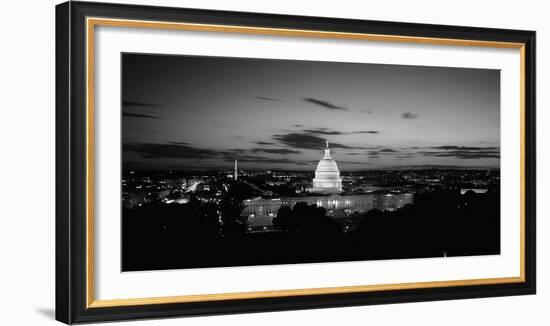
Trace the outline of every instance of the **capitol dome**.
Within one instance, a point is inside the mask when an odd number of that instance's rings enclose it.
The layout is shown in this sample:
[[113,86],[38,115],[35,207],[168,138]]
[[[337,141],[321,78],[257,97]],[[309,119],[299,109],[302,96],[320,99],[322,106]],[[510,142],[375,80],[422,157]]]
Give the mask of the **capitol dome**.
[[337,165],[336,161],[331,157],[329,145],[327,140],[325,151],[325,156],[318,162],[317,168],[315,172],[315,177],[313,180],[313,187],[311,188],[311,192],[322,193],[338,193],[342,192],[342,181],[340,177],[340,172]]

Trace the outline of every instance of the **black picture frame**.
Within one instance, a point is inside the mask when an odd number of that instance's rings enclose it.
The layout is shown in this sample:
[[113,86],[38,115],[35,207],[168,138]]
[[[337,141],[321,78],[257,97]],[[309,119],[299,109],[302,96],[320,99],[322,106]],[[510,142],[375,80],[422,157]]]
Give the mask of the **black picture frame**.
[[[535,141],[535,31],[529,31],[358,20],[189,9],[131,5],[107,4],[71,1],[56,5],[56,319],[67,324],[78,323],[151,318],[270,311],[440,300],[532,294],[536,292],[536,265],[535,194],[536,190]],[[86,126],[88,119],[86,111],[86,17],[106,17],[120,19],[223,25],[365,34],[496,42],[511,42],[524,44],[524,127],[524,209],[524,281],[501,284],[488,284],[344,293],[339,293],[210,301],[111,306],[107,307],[90,307],[87,289],[87,238],[88,234],[86,218],[88,203],[86,193],[87,167]]]

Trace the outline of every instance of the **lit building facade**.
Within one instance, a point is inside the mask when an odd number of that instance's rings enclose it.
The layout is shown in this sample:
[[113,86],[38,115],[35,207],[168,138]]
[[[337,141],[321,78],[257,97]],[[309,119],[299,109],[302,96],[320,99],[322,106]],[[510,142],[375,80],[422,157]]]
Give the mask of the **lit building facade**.
[[310,205],[314,205],[325,208],[328,216],[344,216],[356,213],[365,213],[373,209],[377,209],[383,211],[394,211],[404,206],[404,205],[413,203],[413,194],[409,193],[392,194],[370,193],[371,194],[318,196],[296,197],[286,197],[270,199],[256,198],[243,201],[243,206],[242,215],[248,218],[249,225],[271,225],[272,218],[276,216],[279,209],[284,206],[288,206],[292,208],[297,202],[304,202]]

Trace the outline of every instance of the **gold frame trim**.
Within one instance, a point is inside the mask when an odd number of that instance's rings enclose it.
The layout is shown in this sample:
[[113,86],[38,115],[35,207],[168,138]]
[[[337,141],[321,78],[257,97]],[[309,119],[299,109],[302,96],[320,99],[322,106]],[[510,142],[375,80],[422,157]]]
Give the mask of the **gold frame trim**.
[[[353,33],[290,29],[207,24],[183,23],[86,17],[86,114],[87,120],[86,143],[86,197],[87,201],[86,222],[86,308],[94,308],[193,302],[298,296],[381,291],[460,286],[468,286],[525,282],[525,44],[521,43],[407,36]],[[180,30],[208,32],[218,32],[297,37],[308,37],[386,42],[400,42],[422,44],[508,48],[519,49],[520,53],[520,196],[520,276],[514,277],[402,283],[297,289],[209,294],[157,297],[100,300],[96,300],[94,294],[94,104],[94,32],[96,26],[107,26]]]

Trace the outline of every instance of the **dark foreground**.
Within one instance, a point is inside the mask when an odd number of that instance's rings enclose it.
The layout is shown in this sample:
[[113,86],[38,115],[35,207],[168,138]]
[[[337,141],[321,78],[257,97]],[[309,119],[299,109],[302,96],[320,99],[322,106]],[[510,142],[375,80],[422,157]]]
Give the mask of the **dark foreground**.
[[415,204],[406,206],[395,212],[371,211],[361,216],[357,215],[344,219],[333,219],[325,215],[325,209],[297,204],[294,209],[282,208],[275,220],[276,229],[272,232],[248,233],[235,221],[226,221],[224,226],[220,225],[217,207],[211,204],[192,203],[181,205],[156,204],[124,211],[123,218],[123,234],[122,271],[129,271],[234,266],[350,261],[364,260],[500,254],[500,206],[498,194],[459,194],[447,192],[415,195]]
[[468,193],[464,195],[448,192],[415,195],[415,203],[394,212],[371,211],[363,215],[355,215],[345,219],[333,219],[325,215],[325,209],[297,204],[294,209],[282,208],[275,220],[276,229],[272,232],[247,233],[242,226],[234,221],[225,221],[225,226],[219,224],[218,207],[211,204],[192,203],[181,205],[156,204],[134,209],[125,209],[123,215],[123,234],[122,271],[131,271],[191,268],[301,263],[458,256],[500,254],[500,206],[498,194],[480,194]]

